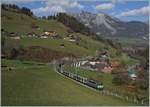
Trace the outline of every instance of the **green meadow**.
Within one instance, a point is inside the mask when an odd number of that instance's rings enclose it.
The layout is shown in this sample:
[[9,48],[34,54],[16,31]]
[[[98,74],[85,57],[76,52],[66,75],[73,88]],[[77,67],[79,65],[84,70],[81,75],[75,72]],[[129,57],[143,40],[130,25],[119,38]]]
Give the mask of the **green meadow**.
[[103,106],[107,105],[114,106],[128,105],[133,106],[134,104],[109,96],[103,96],[99,93],[84,87],[58,74],[53,70],[53,66],[49,64],[45,64],[41,63],[27,61],[11,60],[2,59],[2,105],[8,106],[12,105],[14,106],[16,105],[21,106],[34,105],[38,106],[43,105],[60,105],[69,106],[74,105],[74,106],[78,105],[82,105],[86,106],[91,105]]

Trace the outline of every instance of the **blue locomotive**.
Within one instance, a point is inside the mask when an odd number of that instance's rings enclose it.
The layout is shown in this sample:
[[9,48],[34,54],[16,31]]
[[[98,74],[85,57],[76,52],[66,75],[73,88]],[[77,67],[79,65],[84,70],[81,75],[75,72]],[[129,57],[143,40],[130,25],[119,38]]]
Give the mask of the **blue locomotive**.
[[99,90],[103,90],[104,86],[103,85],[101,82],[90,79],[88,81],[87,79],[86,85],[87,85],[95,89]]
[[77,81],[84,84],[97,90],[103,90],[104,86],[101,82],[93,80],[94,79],[89,79],[81,76],[77,74],[65,71],[62,66],[64,65],[59,64],[57,68],[57,71],[62,74],[65,75],[65,76]]

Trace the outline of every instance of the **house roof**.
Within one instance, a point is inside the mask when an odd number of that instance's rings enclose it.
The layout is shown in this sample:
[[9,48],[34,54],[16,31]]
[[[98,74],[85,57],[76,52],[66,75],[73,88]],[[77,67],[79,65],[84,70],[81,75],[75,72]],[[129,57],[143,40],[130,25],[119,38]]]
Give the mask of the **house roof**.
[[107,66],[105,65],[107,64],[96,64],[95,66],[97,67],[95,68],[102,69]]
[[136,78],[137,76],[137,75],[133,73],[134,74],[130,74],[128,75],[132,78]]
[[114,60],[110,62],[112,67],[116,67],[120,66],[120,62],[116,60]]
[[14,37],[17,35],[15,32],[11,32],[10,34],[9,32],[9,36]]
[[55,31],[51,31],[51,32],[46,31],[42,33],[41,36],[46,36],[44,35],[49,36],[57,36],[57,33]]

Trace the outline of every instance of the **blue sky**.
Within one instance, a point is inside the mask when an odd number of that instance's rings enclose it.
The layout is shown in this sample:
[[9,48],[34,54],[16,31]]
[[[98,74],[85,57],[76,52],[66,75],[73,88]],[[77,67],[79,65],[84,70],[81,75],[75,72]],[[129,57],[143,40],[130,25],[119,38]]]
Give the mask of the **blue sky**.
[[147,22],[149,18],[148,15],[150,8],[149,10],[149,5],[148,0],[2,0],[3,2],[12,3],[19,5],[21,7],[27,7],[31,9],[37,17],[38,16],[49,15],[54,14],[58,12],[76,12],[87,11],[96,14],[103,12],[112,16],[120,19],[126,21],[137,20]]

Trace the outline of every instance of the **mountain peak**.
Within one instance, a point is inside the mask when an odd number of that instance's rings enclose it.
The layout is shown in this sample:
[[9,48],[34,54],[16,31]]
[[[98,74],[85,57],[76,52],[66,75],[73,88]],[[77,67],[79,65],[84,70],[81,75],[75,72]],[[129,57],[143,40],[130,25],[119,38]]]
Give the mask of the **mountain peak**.
[[137,37],[135,38],[140,37],[141,39],[141,36],[146,36],[144,35],[148,34],[148,26],[144,23],[137,21],[128,22],[124,22],[117,18],[113,17],[110,16],[102,12],[97,14],[93,14],[89,12],[82,11],[81,13],[75,14],[73,16],[82,23],[86,26],[90,28],[91,31],[99,35],[102,35],[107,37],[108,35],[108,37],[112,36],[117,37]]

